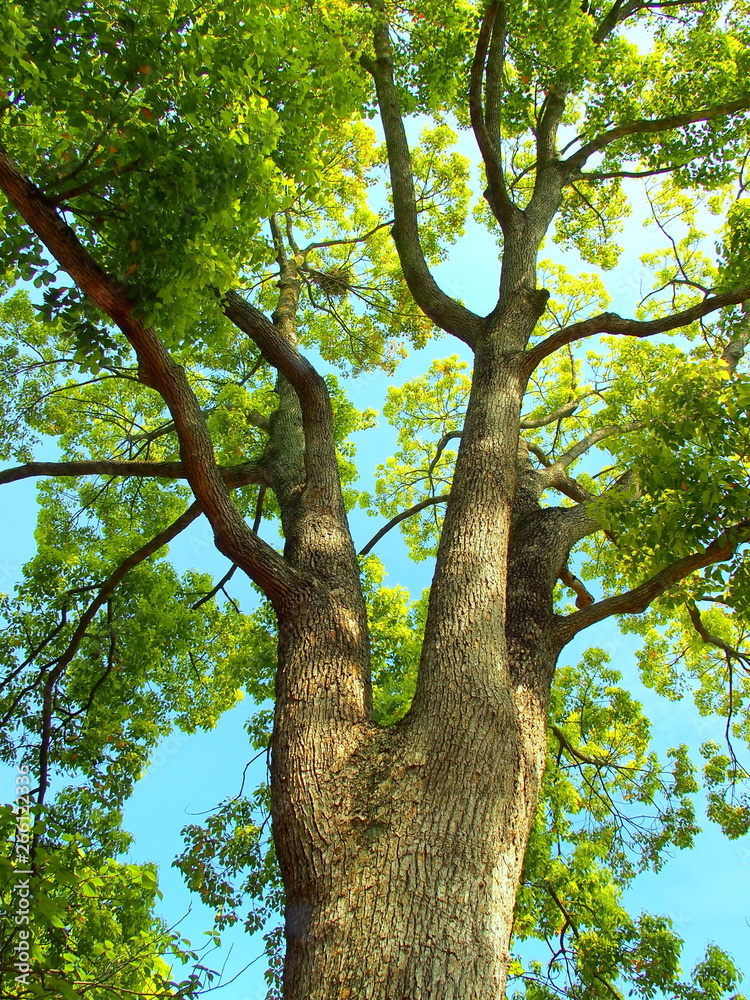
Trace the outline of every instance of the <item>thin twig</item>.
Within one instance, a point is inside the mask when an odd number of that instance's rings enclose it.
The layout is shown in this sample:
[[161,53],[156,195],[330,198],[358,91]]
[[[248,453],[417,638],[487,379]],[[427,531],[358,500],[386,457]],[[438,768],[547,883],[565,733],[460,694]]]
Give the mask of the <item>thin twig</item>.
[[379,540],[394,527],[404,520],[413,515],[430,506],[445,502],[449,499],[450,493],[435,497],[428,497],[407,510],[400,513],[394,517],[370,539],[370,541],[359,551],[358,555],[361,556],[367,555]]

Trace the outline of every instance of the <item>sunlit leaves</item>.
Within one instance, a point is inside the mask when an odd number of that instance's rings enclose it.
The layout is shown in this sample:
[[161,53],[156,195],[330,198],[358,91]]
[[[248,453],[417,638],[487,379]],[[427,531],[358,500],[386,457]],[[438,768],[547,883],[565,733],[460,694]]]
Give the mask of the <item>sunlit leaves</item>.
[[[651,568],[707,545],[724,527],[728,528],[743,518],[750,492],[747,463],[747,413],[750,402],[750,385],[744,375],[728,380],[726,368],[713,361],[681,360],[673,352],[672,373],[662,371],[647,400],[634,408],[634,415],[647,416],[648,424],[642,433],[617,440],[611,448],[636,473],[644,496],[630,503],[623,498],[623,518],[618,518],[625,544],[637,536],[641,545],[657,554]],[[670,542],[666,552],[663,543],[668,534]],[[659,349],[644,352],[655,357]]]
[[746,277],[750,263],[750,198],[737,199],[728,212],[722,249],[725,262],[725,267],[723,277],[727,286],[737,285]]
[[214,910],[217,931],[232,925],[240,918],[237,911],[244,899],[253,903],[245,918],[245,927],[251,932],[260,929],[269,917],[278,914],[282,892],[280,876],[267,828],[267,788],[261,788],[251,799],[242,795],[222,803],[202,825],[190,824],[181,831],[186,847],[174,864],[182,872],[190,889],[197,893],[206,905]]
[[[685,746],[668,751],[668,760],[661,763],[650,749],[650,727],[640,705],[618,683],[620,675],[609,667],[602,651],[590,650],[578,667],[559,670],[554,689],[546,793],[529,846],[516,916],[516,939],[541,938],[550,945],[550,964],[518,960],[513,971],[514,982],[525,987],[525,997],[610,997],[616,980],[628,982],[633,995],[646,998],[661,996],[692,998],[698,995],[682,977],[679,958],[682,944],[668,917],[644,914],[632,919],[623,906],[623,890],[641,867],[660,867],[671,847],[689,847],[696,832],[692,798],[698,787]],[[739,983],[739,974],[728,955],[711,945],[693,977],[715,976],[715,996],[724,996]],[[630,813],[634,803],[639,803],[639,819]]]
[[[450,434],[457,438],[461,428],[470,384],[467,363],[454,356],[433,362],[426,374],[411,380],[402,386],[389,389],[383,413],[398,431],[398,449],[395,455],[377,469],[375,494],[371,504],[383,514],[390,517],[426,497],[435,497],[448,492],[456,453],[455,444],[444,437]],[[414,558],[421,559],[433,552],[443,519],[438,506],[430,506],[420,516],[407,519],[402,528]]]
[[405,112],[422,111],[438,112],[453,109],[462,97],[462,78],[471,57],[474,31],[477,19],[477,5],[467,0],[461,0],[448,6],[434,0],[417,4],[386,4],[386,11],[390,22],[396,29],[396,53],[403,88],[401,98]]
[[[4,996],[24,998],[55,996],[77,1000],[82,994],[101,1000],[121,992],[156,995],[172,995],[176,985],[167,959],[197,962],[197,956],[184,948],[178,935],[153,916],[152,910],[158,895],[156,875],[153,867],[120,862],[101,854],[89,839],[43,817],[36,817],[33,832],[39,839],[35,852],[35,870],[31,877],[24,873],[30,905],[27,924],[5,922],[0,930],[2,953],[10,955],[22,929],[29,937],[29,954],[32,973],[19,980],[17,968],[9,961],[3,963],[0,982]],[[20,914],[11,892],[22,878],[5,859],[2,864],[3,910]],[[17,818],[8,805],[0,808],[0,831],[4,845],[10,846]],[[190,996],[203,977],[197,970],[191,991],[181,995]]]
[[[284,217],[291,250],[299,260],[303,284],[302,343],[315,345],[325,359],[354,374],[378,366],[391,373],[404,355],[408,344],[421,348],[435,329],[416,306],[405,284],[390,234],[392,206],[379,190],[383,182],[384,148],[375,146],[372,130],[362,124],[345,126],[330,142],[331,160],[324,173],[328,188],[317,191],[315,204],[306,204],[301,195]],[[456,135],[446,126],[424,131],[419,145],[412,151],[423,252],[433,264],[444,258],[446,247],[462,234],[469,201],[468,160],[452,149]]]
[[[408,294],[394,250],[383,154],[371,129],[356,120],[370,97],[358,55],[369,47],[370,5],[267,2],[195,9],[176,0],[64,7],[7,2],[0,20],[1,130],[10,152],[95,258],[127,291],[185,368],[222,465],[270,462],[269,431],[283,386],[252,344],[228,326],[216,293],[235,286],[270,316],[277,307],[279,273],[299,297],[298,337],[302,347],[349,376],[379,369],[391,375],[410,346],[422,347],[435,330]],[[169,729],[207,728],[246,691],[263,707],[247,728],[258,749],[268,747],[275,666],[275,626],[268,606],[241,613],[233,593],[197,571],[179,574],[155,552],[131,569],[114,592],[85,617],[117,567],[182,513],[190,499],[184,483],[105,477],[50,481],[42,487],[37,551],[16,594],[3,602],[4,757],[31,756],[44,744],[52,771],[54,821],[87,833],[102,864],[77,875],[86,892],[117,871],[112,858],[127,845],[117,811]],[[546,6],[511,0],[500,85],[497,154],[519,208],[527,207],[539,180],[536,143],[547,110],[565,94],[568,102],[547,168],[564,172],[564,158],[604,133],[620,128],[609,148],[569,175],[553,239],[602,272],[617,263],[616,235],[629,208],[619,176],[674,169],[674,180],[650,195],[666,248],[650,255],[656,288],[639,315],[660,316],[743,280],[749,251],[745,199],[734,202],[715,258],[695,188],[708,189],[717,214],[742,190],[747,137],[742,113],[652,131],[643,122],[738,100],[747,92],[747,27],[742,17],[715,4],[688,5],[678,17],[656,5],[631,5],[623,33],[612,20],[620,7],[566,0]],[[611,340],[558,350],[535,371],[523,405],[522,435],[543,506],[592,498],[606,530],[580,546],[594,590],[617,594],[746,519],[749,383],[740,361],[744,317],[739,308],[714,325],[707,321],[651,342]],[[623,976],[638,996],[698,996],[678,977],[679,941],[664,917],[629,918],[620,896],[637,869],[661,867],[668,848],[689,846],[695,831],[693,763],[683,746],[658,759],[641,705],[593,650],[578,668],[561,668],[554,694],[545,800],[528,854],[515,934],[560,942],[550,969],[525,976],[527,997],[547,997],[559,974],[569,997],[605,997],[609,982]],[[3,327],[14,343],[0,354],[5,391],[0,425],[9,461],[27,461],[38,438],[54,442],[64,460],[92,456],[177,462],[179,453],[171,415],[138,378],[131,351],[80,296],[55,283],[49,260],[7,207],[2,245],[20,275],[48,288],[39,323],[26,297],[3,303]],[[673,700],[690,689],[708,725],[724,719],[729,745],[704,745],[709,815],[734,837],[748,829],[732,738],[747,737],[748,566],[741,556],[675,587],[642,621],[640,664],[644,681]],[[387,4],[403,109],[435,115],[411,152],[421,244],[428,265],[440,262],[466,221],[469,167],[444,119],[466,124],[467,72],[484,3]],[[402,523],[414,559],[435,553],[471,384],[468,365],[454,355],[390,392],[383,412],[398,434],[396,454],[379,467],[370,510],[388,519],[425,500],[433,501]],[[265,827],[266,789],[255,799],[226,802],[204,824],[189,826],[179,868],[225,926],[250,896],[250,927],[263,925],[280,902],[278,874]],[[375,720],[392,725],[406,713],[414,690],[426,611],[369,556],[362,568],[371,635]],[[610,307],[600,276],[547,263],[534,276],[551,294],[536,340]],[[359,501],[351,435],[373,425],[374,413],[353,407],[337,380],[328,377],[345,504]],[[260,480],[236,493],[238,510],[266,531],[277,523],[278,503]],[[736,971],[717,949],[694,973],[701,991],[719,997],[735,986]],[[117,931],[86,910],[99,955],[120,955]],[[76,965],[66,952],[59,957],[67,976]]]
[[383,586],[385,571],[380,559],[369,554],[363,561],[363,579],[370,631],[373,678],[373,703],[375,720],[384,725],[391,724],[403,715],[409,707],[414,693],[426,608],[426,594],[421,601],[411,602],[408,590],[400,586]]
[[571,185],[555,222],[555,237],[561,248],[574,247],[584,262],[597,265],[603,270],[609,270],[616,266],[622,249],[613,238],[622,231],[624,221],[630,213],[630,206],[618,180],[610,180],[596,184],[581,181]]
[[714,741],[708,741],[701,746],[701,753],[706,761],[704,768],[704,778],[708,792],[708,817],[719,824],[728,837],[735,839],[747,833],[750,829],[750,796],[736,791],[735,787],[738,777],[737,761],[731,759]]
[[[134,7],[63,8],[52,4],[30,16],[26,5],[14,5],[12,55],[7,63],[5,89],[11,98],[0,121],[4,142],[23,168],[69,216],[78,234],[114,276],[128,282],[133,296],[171,342],[184,341],[213,299],[205,294],[212,286],[230,288],[243,267],[254,264],[263,251],[256,241],[259,220],[289,202],[295,179],[309,187],[316,182],[324,159],[322,129],[352,112],[364,94],[342,28],[348,10],[342,5],[336,15],[311,14],[305,5],[256,4],[252,7],[195,9],[145,0]],[[17,257],[27,277],[45,267],[33,244],[24,249],[23,235],[9,215],[5,251]],[[288,55],[279,60],[278,38],[297,38]]]
[[543,335],[606,309],[611,300],[600,276],[596,273],[588,273],[574,274],[562,265],[552,260],[546,259],[539,262],[539,283],[551,293],[545,311],[535,332]]
[[420,144],[412,153],[412,164],[416,186],[416,198],[417,210],[420,216],[420,236],[425,256],[430,263],[437,263],[447,255],[447,246],[453,243],[462,235],[470,198],[468,179],[470,163],[466,157],[450,149],[456,140],[455,133],[446,126],[423,130]]

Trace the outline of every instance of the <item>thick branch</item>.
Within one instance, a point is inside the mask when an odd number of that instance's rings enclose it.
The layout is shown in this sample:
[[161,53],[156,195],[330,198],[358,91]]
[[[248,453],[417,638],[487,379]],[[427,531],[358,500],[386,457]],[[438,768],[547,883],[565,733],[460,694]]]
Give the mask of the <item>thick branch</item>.
[[544,101],[536,132],[537,167],[535,188],[538,188],[541,181],[541,175],[544,167],[556,158],[556,144],[557,132],[565,107],[565,90],[561,87],[552,85]]
[[583,753],[575,747],[568,739],[560,727],[551,724],[551,730],[557,739],[563,749],[565,749],[572,758],[580,763],[591,765],[598,768],[603,768],[611,765],[611,762],[604,758],[591,757]]
[[277,552],[254,534],[232,502],[215,462],[212,444],[198,401],[188,382],[184,369],[175,363],[160,340],[136,315],[125,288],[105,273],[84,248],[73,231],[46,200],[40,190],[23,175],[4,149],[0,146],[0,187],[24,219],[71,278],[120,329],[137,354],[141,381],[159,392],[169,408],[179,438],[181,457],[191,487],[214,530],[217,547],[246,571],[274,602],[278,602],[311,583],[292,569]]
[[[91,460],[85,461],[36,462],[0,471],[0,485],[34,477],[75,477],[89,475],[96,475],[120,477],[141,477],[171,479],[185,479],[188,475],[182,462],[165,462],[110,460]],[[230,490],[246,485],[267,483],[267,475],[263,467],[256,463],[248,462],[232,466],[217,467],[225,484]]]
[[623,22],[633,14],[643,10],[652,11],[674,7],[686,7],[692,5],[701,5],[704,0],[664,0],[664,2],[649,2],[642,0],[631,0],[627,4],[620,0],[615,0],[614,4],[601,22],[594,36],[594,41],[599,43],[605,39],[617,25]]
[[589,503],[593,498],[590,493],[586,490],[574,479],[566,474],[564,470],[556,464],[536,472],[542,483],[542,489],[553,489],[579,503]]
[[640,0],[631,0],[630,3],[624,4],[622,0],[616,0],[600,23],[594,35],[594,41],[599,44],[610,34],[619,23],[626,19],[629,15],[638,10],[643,6]]
[[[536,474],[542,482],[543,489],[554,489],[576,502],[576,506],[564,508],[567,541],[569,546],[603,529],[605,535],[616,545],[617,539],[614,533],[604,528],[598,516],[594,513],[595,507],[593,503],[597,498],[591,494],[557,465],[551,466],[546,469],[539,470]],[[632,472],[626,471],[600,496],[609,496],[614,493],[627,494],[632,497],[638,497],[641,493],[634,483]]]
[[[503,91],[503,77],[508,27],[508,18],[507,5],[501,1],[497,6],[497,13],[494,18],[485,71],[485,109],[484,118],[487,131],[492,141],[499,144],[501,140],[501,118]],[[500,157],[500,165],[502,170],[502,161]]]
[[300,403],[305,439],[305,467],[307,488],[317,492],[322,503],[335,510],[342,507],[333,425],[333,415],[325,381],[313,366],[266,316],[234,291],[229,291],[221,300],[225,314],[240,329],[253,339],[266,359],[293,387]]
[[524,213],[531,227],[537,247],[543,238],[562,201],[562,193],[567,176],[560,164],[557,149],[557,138],[558,130],[564,114],[567,89],[561,79],[557,84],[550,84],[537,125],[536,134],[536,159],[534,185],[531,199]]
[[577,501],[574,506],[557,508],[561,516],[559,523],[561,532],[564,537],[568,553],[577,542],[602,530],[601,520],[595,510],[594,499],[577,483],[573,480],[568,481],[573,485],[569,493],[560,486],[555,487],[560,492]]
[[475,344],[481,334],[483,325],[482,319],[446,294],[437,284],[427,265],[420,242],[411,159],[394,80],[392,52],[387,21],[381,0],[370,0],[376,18],[374,41],[376,57],[374,61],[365,56],[361,60],[364,67],[372,76],[375,84],[387,146],[395,221],[392,232],[406,282],[415,300],[426,316],[442,329],[471,346]]
[[551,464],[549,457],[540,446],[529,442],[522,438],[520,440],[527,451],[536,457],[540,464],[546,468],[550,466]]
[[572,573],[566,564],[560,573],[559,577],[562,583],[576,594],[576,599],[575,604],[577,608],[582,609],[587,607],[594,603],[594,599],[581,580]]
[[741,545],[750,539],[747,520],[730,531],[724,533],[703,550],[685,557],[662,570],[633,590],[599,601],[571,615],[558,619],[558,639],[562,647],[579,632],[595,623],[617,614],[640,614],[657,598],[677,583],[704,567],[729,560]]
[[627,426],[613,425],[595,430],[586,436],[570,448],[553,463],[544,453],[525,442],[527,448],[538,456],[545,468],[536,471],[536,475],[543,489],[555,489],[579,503],[586,503],[593,499],[590,493],[586,490],[574,479],[566,473],[572,463],[601,441],[616,434],[630,433],[643,425],[637,421]]
[[600,334],[617,335],[645,338],[684,327],[716,310],[741,303],[750,298],[750,285],[742,288],[708,297],[703,301],[689,308],[658,319],[643,321],[624,318],[615,313],[605,313],[574,323],[553,334],[527,352],[527,370],[530,375],[542,360],[562,347],[582,339]]
[[[505,7],[495,0],[488,7],[483,18],[478,37],[470,77],[469,108],[473,131],[484,162],[488,185],[486,196],[493,213],[505,233],[512,219],[521,214],[509,197],[500,160],[499,88],[501,81],[500,69],[506,29]],[[483,82],[489,48],[490,58],[487,67],[487,110],[483,106]]]
[[590,157],[618,140],[634,135],[654,134],[672,130],[702,121],[710,121],[750,109],[750,95],[746,95],[738,100],[714,107],[653,119],[642,119],[624,123],[608,130],[591,140],[563,163],[570,177],[581,169]]

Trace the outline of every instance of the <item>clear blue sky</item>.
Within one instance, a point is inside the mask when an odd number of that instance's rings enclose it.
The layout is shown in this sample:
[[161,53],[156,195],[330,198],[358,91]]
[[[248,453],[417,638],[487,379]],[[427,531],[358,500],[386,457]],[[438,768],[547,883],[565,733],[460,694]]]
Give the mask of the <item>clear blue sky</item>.
[[[239,790],[243,768],[253,754],[242,726],[254,708],[247,700],[223,718],[212,732],[185,737],[177,732],[163,744],[125,812],[125,826],[137,836],[130,859],[157,862],[164,899],[159,909],[169,924],[175,924],[192,908],[179,927],[198,947],[212,917],[184,887],[180,874],[169,866],[180,849],[179,829]],[[727,948],[738,961],[750,955],[750,845],[747,841],[729,842],[713,828],[702,837],[696,850],[678,855],[659,876],[644,875],[628,896],[633,910],[646,909],[672,916],[676,931],[686,939],[685,975],[711,940]],[[636,677],[632,640],[622,637],[611,622],[585,635],[586,642],[607,648],[635,694],[645,702],[654,724],[656,749],[722,737],[687,704],[665,702],[642,688]],[[471,225],[469,236],[440,272],[444,288],[478,311],[487,311],[494,303],[497,251],[484,232]],[[18,569],[33,549],[34,485],[27,482],[4,486],[0,494],[5,514],[4,523],[12,525],[0,556],[0,589],[10,589]],[[210,995],[224,1000],[261,1000],[265,995],[262,958],[232,982],[227,982],[262,952],[262,941],[237,933],[226,935],[223,952],[206,955],[205,963],[219,969],[225,962],[224,986]],[[628,314],[649,282],[637,259],[655,238],[653,231],[637,228],[629,229],[622,265],[604,281],[614,297],[613,308]],[[172,550],[180,568],[191,566],[220,573],[227,563],[213,551],[208,525],[199,520]],[[395,532],[375,549],[389,567],[389,583],[404,583],[416,596],[428,582],[430,566],[410,564]],[[375,464],[387,456],[393,437],[387,426],[367,433],[366,446],[361,448],[365,489]],[[395,381],[399,383],[423,370],[432,358],[460,352],[459,345],[445,338],[407,360]],[[357,405],[380,407],[389,381],[383,374],[369,375],[356,390]],[[381,524],[359,512],[353,517],[354,542],[361,546]],[[252,766],[247,783],[263,779],[265,765],[262,759]],[[251,601],[248,582],[238,581],[233,592],[247,602]],[[561,662],[574,662],[581,648],[565,650]],[[578,267],[568,258],[571,269],[592,270],[590,266]],[[465,152],[473,153],[464,133]],[[545,255],[554,256],[551,245]],[[4,783],[8,772],[0,772]]]

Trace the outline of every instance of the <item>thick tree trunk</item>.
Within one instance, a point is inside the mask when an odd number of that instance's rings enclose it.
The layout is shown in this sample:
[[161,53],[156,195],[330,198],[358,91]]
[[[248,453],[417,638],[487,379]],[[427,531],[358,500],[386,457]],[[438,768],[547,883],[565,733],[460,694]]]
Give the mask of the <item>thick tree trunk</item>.
[[[524,383],[518,357],[483,344],[478,351],[471,399],[439,551],[415,700],[406,718],[383,730],[369,722],[362,682],[361,646],[351,642],[335,592],[282,619],[273,766],[274,836],[287,894],[284,1000],[493,1000],[504,996],[516,895],[544,767],[549,686],[556,653],[550,641],[551,596],[561,554],[537,549],[538,530],[526,531],[516,508],[519,416]],[[539,514],[534,498],[522,506],[521,515]]]
[[546,703],[525,696],[523,709],[511,714],[485,702],[479,693],[472,708],[464,705],[459,719],[438,719],[426,726],[412,715],[389,730],[359,729],[354,747],[351,729],[309,727],[291,746],[275,747],[275,760],[281,767],[275,798],[274,833],[287,893],[284,1000],[451,1000],[487,1000],[504,996],[515,901],[529,831],[536,807],[546,748]]

